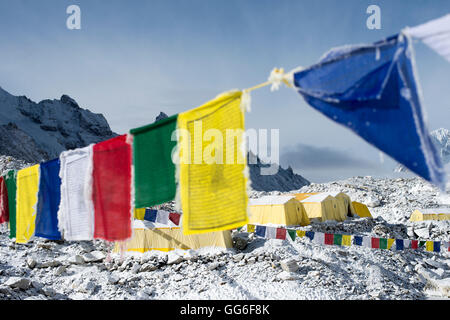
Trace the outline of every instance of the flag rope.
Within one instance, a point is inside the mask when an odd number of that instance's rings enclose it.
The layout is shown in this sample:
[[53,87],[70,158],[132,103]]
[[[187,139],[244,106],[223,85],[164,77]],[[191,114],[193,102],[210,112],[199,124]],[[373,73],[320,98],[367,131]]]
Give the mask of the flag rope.
[[411,249],[416,250],[422,248],[429,252],[450,252],[450,241],[439,240],[435,241],[431,240],[414,240],[406,239],[382,238],[367,236],[360,236],[345,234],[329,233],[291,229],[280,227],[273,227],[261,225],[249,224],[236,230],[240,231],[244,228],[248,233],[253,233],[257,236],[267,239],[274,239],[285,240],[289,238],[293,241],[298,237],[302,238],[307,237],[312,241],[319,244],[345,246],[359,246],[374,249],[392,249],[396,251],[407,249]]

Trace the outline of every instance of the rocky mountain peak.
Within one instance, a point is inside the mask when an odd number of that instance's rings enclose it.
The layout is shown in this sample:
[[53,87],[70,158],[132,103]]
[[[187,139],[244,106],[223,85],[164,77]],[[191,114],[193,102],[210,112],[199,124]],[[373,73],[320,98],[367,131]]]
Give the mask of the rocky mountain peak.
[[66,94],[62,95],[60,99],[47,99],[37,103],[24,96],[15,96],[0,87],[0,154],[10,156],[33,163],[58,157],[62,151],[86,146],[91,143],[96,143],[117,136],[110,128],[108,123],[102,114],[96,114],[86,109],[81,108],[75,100]]

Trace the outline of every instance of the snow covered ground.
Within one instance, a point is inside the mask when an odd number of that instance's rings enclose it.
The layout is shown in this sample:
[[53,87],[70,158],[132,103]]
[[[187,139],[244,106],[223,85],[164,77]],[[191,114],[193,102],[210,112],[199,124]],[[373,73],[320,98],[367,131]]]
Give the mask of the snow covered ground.
[[[410,299],[449,298],[450,283],[450,261],[448,253],[433,253],[415,250],[396,251],[371,249],[360,247],[344,247],[319,245],[306,238],[298,238],[294,241],[256,238],[250,233],[248,246],[243,250],[232,249],[226,250],[206,248],[197,251],[149,252],[142,254],[110,254],[111,246],[101,241],[89,242],[55,242],[36,238],[27,245],[16,244],[9,239],[6,226],[2,226],[0,233],[0,299]],[[375,219],[352,218],[344,222],[315,223],[303,229],[325,232],[346,232],[352,234],[417,238],[417,234],[428,235],[427,239],[450,240],[450,221],[411,223],[407,221],[412,210],[418,207],[433,207],[448,205],[449,193],[441,194],[427,183],[419,179],[376,179],[369,177],[356,177],[346,180],[323,184],[313,184],[302,188],[301,192],[326,191],[345,191],[355,200],[368,204]],[[253,191],[252,197],[275,193]]]

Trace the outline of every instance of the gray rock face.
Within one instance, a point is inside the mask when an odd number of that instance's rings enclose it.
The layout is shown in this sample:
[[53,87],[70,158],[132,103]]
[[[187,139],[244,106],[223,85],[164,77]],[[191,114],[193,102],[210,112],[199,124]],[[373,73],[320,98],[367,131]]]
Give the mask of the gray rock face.
[[247,157],[252,189],[258,191],[264,191],[268,192],[273,191],[280,191],[284,192],[299,189],[311,183],[309,181],[300,175],[294,173],[291,167],[285,169],[280,166],[278,172],[273,175],[261,175],[261,168],[270,166],[264,163],[256,156],[250,152],[249,152]]
[[[441,128],[430,132],[431,139],[437,150],[444,164],[450,163],[450,130],[443,128]],[[401,165],[399,165],[393,170],[396,172],[408,172],[408,169]]]
[[69,261],[69,263],[74,264],[80,265],[85,263],[85,261],[82,256],[78,255],[74,255],[76,256],[73,256],[68,259]]
[[233,247],[239,250],[243,250],[246,248],[249,241],[249,238],[247,233],[238,233],[234,235],[232,240],[233,242]]
[[167,262],[168,265],[177,264],[183,261],[183,257],[174,252],[169,252],[169,254],[167,256],[168,259]]
[[12,288],[18,288],[22,290],[27,290],[31,285],[31,281],[28,279],[16,277],[11,277],[13,278],[9,278],[4,284]]
[[87,253],[84,255],[83,256],[83,260],[87,263],[95,262],[99,262],[106,258],[106,256],[103,252],[99,251],[93,251],[89,253]]
[[13,96],[0,87],[0,154],[7,155],[32,163],[55,158],[64,150],[83,147],[91,143],[96,143],[117,136],[111,130],[104,116],[100,114],[95,114],[86,109],[81,109],[74,100],[66,95],[61,96],[60,100],[46,100],[36,103],[24,96]]

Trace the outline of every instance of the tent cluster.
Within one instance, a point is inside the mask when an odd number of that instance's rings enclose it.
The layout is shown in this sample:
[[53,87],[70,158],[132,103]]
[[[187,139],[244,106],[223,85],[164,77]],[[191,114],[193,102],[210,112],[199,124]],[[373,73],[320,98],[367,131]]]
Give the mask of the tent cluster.
[[309,224],[311,219],[316,219],[322,222],[327,220],[344,221],[350,216],[368,217],[372,217],[367,207],[363,204],[356,202],[352,202],[349,196],[342,192],[328,193],[324,192],[322,193],[298,193],[286,196],[265,196],[258,199],[250,199],[249,204],[250,212],[249,223],[254,224],[268,224],[288,226],[291,225],[298,225],[305,226]]
[[[133,129],[129,133],[86,147],[63,152],[59,158],[17,171],[12,170],[0,179],[0,222],[9,222],[10,238],[16,238],[16,243],[27,243],[33,235],[49,239],[83,240],[102,239],[109,241],[123,241],[131,238],[133,217],[136,213],[147,215],[149,221],[153,218],[180,222],[180,214],[159,212],[154,210],[138,209],[154,206],[175,199],[178,193],[183,213],[183,234],[192,234],[233,229],[247,224],[247,180],[244,173],[246,165],[245,159],[230,166],[218,163],[208,165],[189,161],[204,153],[205,145],[199,150],[195,136],[211,128],[224,134],[227,129],[244,129],[244,109],[241,105],[242,91],[233,91],[221,95],[204,105],[144,127]],[[235,160],[241,156],[240,144],[230,153],[226,144],[223,153]],[[194,122],[201,121],[200,132],[196,132]],[[181,129],[183,134],[178,134],[177,129]]]

